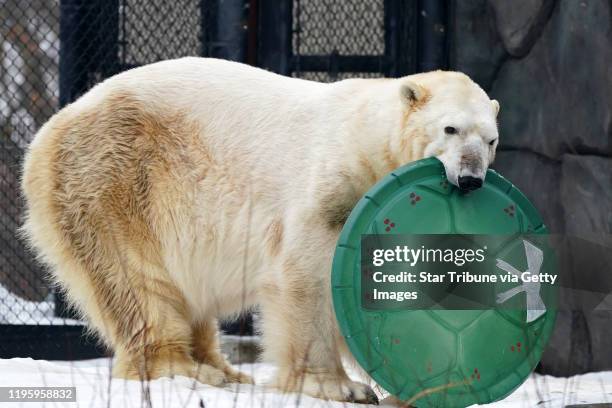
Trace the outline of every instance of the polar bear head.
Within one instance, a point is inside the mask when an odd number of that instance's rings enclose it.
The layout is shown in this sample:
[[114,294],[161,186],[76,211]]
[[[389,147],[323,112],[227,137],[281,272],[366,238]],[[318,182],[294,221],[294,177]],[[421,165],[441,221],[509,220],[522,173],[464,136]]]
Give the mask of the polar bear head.
[[466,75],[455,72],[436,71],[402,78],[400,95],[407,106],[403,137],[411,141],[413,153],[421,153],[422,158],[436,156],[444,165],[448,180],[464,191],[474,190],[482,185],[488,166],[493,162],[499,137],[496,118],[499,111],[499,102],[490,99],[484,91]]

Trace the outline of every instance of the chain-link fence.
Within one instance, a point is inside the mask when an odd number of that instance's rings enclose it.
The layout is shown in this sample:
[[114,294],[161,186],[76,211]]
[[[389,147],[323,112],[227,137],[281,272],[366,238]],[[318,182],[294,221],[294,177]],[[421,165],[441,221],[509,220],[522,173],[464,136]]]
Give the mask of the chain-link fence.
[[292,11],[292,75],[307,79],[328,82],[354,77],[371,78],[404,75],[414,71],[414,63],[416,58],[415,35],[416,2],[404,3],[391,0],[347,1],[340,2],[332,0],[294,0]]
[[26,147],[39,127],[57,110],[59,101],[59,8],[57,2],[49,0],[37,0],[29,2],[25,8],[23,1],[4,1],[0,8],[0,63],[0,215],[0,323],[10,323],[15,324],[44,322],[51,323],[53,319],[53,310],[49,288],[43,278],[43,272],[26,249],[22,241],[16,238],[22,205],[19,189],[20,164]]
[[384,0],[339,2],[331,0],[296,0],[293,6],[293,30],[292,47],[296,63],[293,76],[311,80],[327,82],[353,77],[379,77],[384,76],[383,67],[379,68],[378,72],[354,72],[304,71],[299,63],[302,56],[328,55],[330,59],[334,56],[383,56],[385,49]]

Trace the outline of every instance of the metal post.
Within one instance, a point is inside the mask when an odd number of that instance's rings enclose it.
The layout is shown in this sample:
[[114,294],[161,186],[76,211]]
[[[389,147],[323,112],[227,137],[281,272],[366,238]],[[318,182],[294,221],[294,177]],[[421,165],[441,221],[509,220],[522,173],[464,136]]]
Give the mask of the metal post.
[[429,71],[437,69],[444,69],[448,66],[447,37],[447,33],[448,19],[447,15],[448,5],[446,0],[418,0],[418,17],[418,61],[417,68],[419,72]]
[[258,35],[258,24],[259,4],[258,0],[248,0],[247,34],[247,50],[246,63],[254,66],[257,65],[257,57]]
[[292,71],[292,24],[293,0],[259,0],[258,33],[258,56],[257,60],[260,67],[285,75],[290,75]]
[[418,2],[413,1],[395,0],[384,0],[385,55],[385,63],[384,72],[386,76],[394,77],[398,77],[410,74],[416,72],[417,50],[417,41],[416,43],[418,20],[417,22],[418,8]]
[[247,18],[248,6],[246,0],[210,0],[212,1],[201,1],[202,19],[202,56],[220,58],[235,61],[244,62],[247,57]]
[[247,8],[244,0],[217,0],[217,14],[215,46],[213,46],[211,56],[236,61],[244,61],[246,57],[246,16]]
[[118,0],[60,0],[60,58],[59,69],[60,91],[60,107],[73,101],[87,90],[90,85],[91,74],[97,73],[103,78],[119,71],[118,38],[119,5]]
[[103,79],[119,73],[122,69],[120,65],[119,44],[119,40],[120,0],[97,0],[92,3],[94,13],[98,15],[96,19],[97,23],[95,27],[97,46],[97,56],[93,56],[97,63],[95,66],[97,71]]
[[64,106],[74,100],[79,95],[83,93],[87,86],[88,68],[88,63],[86,59],[83,55],[83,48],[82,43],[87,41],[82,37],[84,30],[84,12],[86,8],[84,4],[85,0],[61,0],[60,5],[60,51],[59,68],[60,106]]

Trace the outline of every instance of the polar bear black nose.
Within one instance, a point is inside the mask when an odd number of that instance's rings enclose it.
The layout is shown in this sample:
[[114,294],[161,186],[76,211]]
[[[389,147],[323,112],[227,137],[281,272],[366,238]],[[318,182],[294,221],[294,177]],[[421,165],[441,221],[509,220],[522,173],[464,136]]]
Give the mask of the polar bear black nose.
[[458,178],[458,184],[461,191],[467,192],[475,190],[481,187],[484,181],[480,178],[469,176],[462,176]]

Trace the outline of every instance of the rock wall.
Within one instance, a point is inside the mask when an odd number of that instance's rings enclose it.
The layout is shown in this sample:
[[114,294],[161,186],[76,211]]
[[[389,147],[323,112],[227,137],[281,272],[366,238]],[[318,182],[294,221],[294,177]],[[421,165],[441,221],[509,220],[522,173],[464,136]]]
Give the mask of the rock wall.
[[[608,0],[520,0],[506,1],[490,0],[456,1],[452,2],[453,15],[450,27],[450,68],[467,73],[501,104],[499,119],[501,146],[494,167],[521,189],[538,206],[551,232],[590,237],[596,231],[609,238],[612,230],[612,3]],[[565,375],[592,370],[612,369],[612,311],[587,312],[568,312],[559,313],[556,331],[542,363],[543,372]],[[610,270],[599,272],[600,276],[612,274]]]

